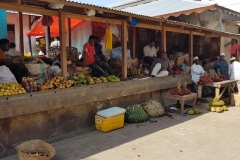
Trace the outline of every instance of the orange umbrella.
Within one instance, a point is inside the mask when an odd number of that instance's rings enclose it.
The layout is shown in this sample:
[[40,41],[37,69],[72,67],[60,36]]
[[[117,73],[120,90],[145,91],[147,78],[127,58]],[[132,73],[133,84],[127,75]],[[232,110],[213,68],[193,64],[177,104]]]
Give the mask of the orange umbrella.
[[[25,34],[28,36],[45,36],[45,26],[42,25],[42,17],[39,22],[37,22],[33,28]],[[55,36],[59,36],[59,24],[58,17],[54,16],[52,16],[53,20],[53,24],[50,27],[50,35],[51,37]],[[82,20],[76,19],[71,19],[71,28],[73,28],[77,25],[82,22]],[[65,30],[67,33],[67,19],[65,19]]]

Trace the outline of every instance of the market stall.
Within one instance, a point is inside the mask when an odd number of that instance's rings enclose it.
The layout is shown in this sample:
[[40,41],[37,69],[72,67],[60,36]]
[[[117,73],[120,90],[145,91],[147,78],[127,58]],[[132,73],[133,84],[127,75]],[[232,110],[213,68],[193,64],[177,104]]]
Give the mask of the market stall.
[[[221,98],[224,93],[226,90],[227,89],[229,97],[227,98],[230,98],[231,94],[231,93],[235,93],[235,91],[234,90],[237,83],[237,81],[235,80],[225,80],[221,82],[213,82],[209,83],[201,84],[198,85],[198,98],[202,98],[202,90],[203,86],[213,87],[215,90],[215,97],[217,97]],[[222,91],[220,90],[222,87]]]
[[[46,6],[53,2],[52,0],[27,1],[25,0],[15,4],[0,2],[0,8],[8,10],[16,10],[20,13],[18,17],[21,17],[21,12],[26,12],[44,15],[56,16],[59,17],[59,32],[61,36],[60,40],[62,45],[60,47],[61,66],[62,76],[57,76],[46,79],[37,85],[39,92],[35,92],[36,88],[35,83],[36,79],[30,79],[33,77],[25,77],[27,82],[20,85],[11,84],[4,86],[2,91],[4,96],[0,98],[0,131],[1,143],[8,148],[12,148],[14,144],[27,139],[36,138],[45,138],[83,128],[93,125],[94,116],[98,108],[107,108],[115,105],[124,106],[131,105],[137,102],[152,99],[163,100],[162,95],[167,92],[176,87],[178,81],[185,82],[191,84],[191,76],[188,74],[179,75],[174,78],[170,75],[163,78],[153,78],[129,81],[120,81],[119,77],[112,76],[110,77],[91,77],[77,73],[73,73],[67,80],[68,74],[67,49],[66,26],[66,19],[72,19],[89,20],[97,22],[116,24],[121,25],[122,33],[122,60],[117,62],[121,69],[122,73],[122,79],[127,80],[128,74],[131,76],[140,70],[128,69],[127,48],[127,35],[128,21],[131,21],[132,17],[136,17],[139,23],[133,27],[133,35],[136,35],[136,28],[147,28],[162,31],[161,44],[164,52],[166,48],[167,41],[166,36],[166,32],[176,32],[189,34],[189,48],[190,64],[192,63],[193,55],[193,34],[204,36],[208,34],[212,36],[225,36],[238,38],[238,35],[211,30],[200,27],[166,20],[147,17],[99,7],[66,1],[54,0],[55,3],[63,4],[65,8],[61,10],[46,9]],[[136,55],[136,36],[133,36],[133,55]],[[92,10],[100,12],[93,16],[89,16],[86,10]],[[19,21],[21,30],[23,21]],[[39,71],[41,71],[41,64],[39,64]],[[22,33],[19,35],[23,41]],[[24,93],[28,91],[29,89],[31,93]],[[32,88],[34,92],[31,92]]]

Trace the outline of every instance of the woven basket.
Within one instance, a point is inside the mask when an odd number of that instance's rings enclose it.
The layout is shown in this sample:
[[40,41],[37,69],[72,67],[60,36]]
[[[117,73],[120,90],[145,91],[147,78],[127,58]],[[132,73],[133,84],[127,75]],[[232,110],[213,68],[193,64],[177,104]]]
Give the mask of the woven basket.
[[[56,152],[54,147],[51,145],[41,140],[29,140],[15,147],[17,148],[15,148],[18,152],[18,156],[19,160],[49,160],[54,156]],[[26,153],[30,153],[32,152],[45,152],[49,153],[50,157],[40,156],[33,156]]]

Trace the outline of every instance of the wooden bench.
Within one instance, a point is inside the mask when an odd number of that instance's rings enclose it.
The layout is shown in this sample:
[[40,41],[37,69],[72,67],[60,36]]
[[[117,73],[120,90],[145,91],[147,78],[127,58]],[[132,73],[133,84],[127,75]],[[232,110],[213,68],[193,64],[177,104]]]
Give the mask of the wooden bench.
[[177,95],[174,95],[170,93],[165,93],[164,96],[164,108],[168,107],[167,106],[167,100],[176,100],[180,101],[181,105],[181,114],[183,114],[185,110],[184,109],[184,104],[186,100],[194,99],[193,104],[193,106],[195,106],[197,98],[197,93],[192,93],[188,95],[181,96]]

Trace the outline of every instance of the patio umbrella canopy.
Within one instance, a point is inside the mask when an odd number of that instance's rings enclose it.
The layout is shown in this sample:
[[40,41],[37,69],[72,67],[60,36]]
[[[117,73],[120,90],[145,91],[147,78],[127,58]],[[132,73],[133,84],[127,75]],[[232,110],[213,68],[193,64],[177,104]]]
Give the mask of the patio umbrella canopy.
[[[35,25],[31,30],[26,33],[27,36],[45,36],[45,26],[42,25],[42,17]],[[59,36],[59,22],[58,17],[54,16],[52,16],[53,20],[53,24],[50,27],[50,35],[51,37],[55,36]],[[77,25],[82,22],[82,20],[76,19],[71,19],[71,29],[75,27]],[[65,30],[67,33],[67,19],[65,19]]]

